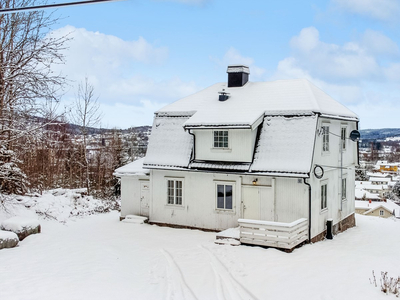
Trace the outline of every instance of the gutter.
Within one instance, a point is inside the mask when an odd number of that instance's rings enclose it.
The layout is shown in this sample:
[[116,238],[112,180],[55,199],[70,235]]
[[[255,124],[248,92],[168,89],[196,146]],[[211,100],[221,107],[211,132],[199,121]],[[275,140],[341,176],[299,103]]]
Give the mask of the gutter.
[[309,214],[308,231],[308,242],[311,243],[311,185],[308,183],[306,181],[307,178],[303,178],[303,183],[306,185],[308,185],[309,193]]
[[193,161],[194,161],[196,156],[195,155],[196,139],[196,138],[195,134],[190,131],[190,129],[188,129],[187,132],[191,135],[193,136],[193,147],[192,156],[187,167],[189,168],[189,167]]

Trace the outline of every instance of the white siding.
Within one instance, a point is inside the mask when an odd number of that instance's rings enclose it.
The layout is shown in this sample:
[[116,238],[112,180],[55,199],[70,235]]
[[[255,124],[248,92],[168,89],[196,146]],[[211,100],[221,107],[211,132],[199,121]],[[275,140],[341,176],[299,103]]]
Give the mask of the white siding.
[[[333,219],[333,223],[337,224],[355,211],[355,196],[354,183],[355,177],[354,170],[357,163],[357,143],[347,139],[346,142],[346,148],[343,152],[343,174],[347,179],[347,200],[341,201],[341,165],[340,144],[341,126],[347,126],[347,137],[349,137],[351,131],[356,129],[356,123],[329,119],[324,119],[320,118],[318,125],[319,129],[323,124],[329,126],[330,133],[329,136],[329,153],[322,152],[322,134],[317,134],[314,155],[314,163],[322,166],[324,170],[324,175],[322,179],[317,179],[312,172],[308,181],[312,186],[312,238],[326,229],[326,223],[327,219]],[[322,181],[327,182],[328,186],[327,209],[321,212],[321,191],[320,187]],[[342,203],[342,210],[339,209]]]
[[251,162],[253,157],[254,145],[257,133],[257,129],[253,130],[249,129],[229,129],[229,150],[221,149],[217,149],[213,147],[213,130],[195,130],[192,132],[196,135],[196,140],[195,144],[196,148],[196,160],[217,161],[244,162]]
[[289,223],[302,218],[309,218],[308,207],[308,185],[304,184],[302,179],[292,178],[277,178],[275,182],[276,204],[276,213],[274,221],[281,222],[285,222]]
[[141,189],[140,182],[148,182],[148,179],[146,179],[146,176],[122,176],[121,179],[121,217],[125,217],[127,215],[140,215],[140,197]]
[[[152,200],[150,206],[150,221],[155,222],[219,230],[238,226],[237,220],[243,217],[242,194],[242,186],[253,186],[252,181],[257,179],[256,187],[260,187],[260,205],[261,211],[260,220],[270,221],[291,222],[303,217],[308,218],[308,186],[295,179],[276,178],[245,175],[241,176],[237,175],[196,172],[152,170],[151,177]],[[216,184],[221,182],[234,185],[234,197],[233,210],[229,212],[216,210]],[[167,205],[166,182],[167,178],[180,178],[184,181],[183,206],[173,206]],[[273,215],[269,212],[273,210]]]

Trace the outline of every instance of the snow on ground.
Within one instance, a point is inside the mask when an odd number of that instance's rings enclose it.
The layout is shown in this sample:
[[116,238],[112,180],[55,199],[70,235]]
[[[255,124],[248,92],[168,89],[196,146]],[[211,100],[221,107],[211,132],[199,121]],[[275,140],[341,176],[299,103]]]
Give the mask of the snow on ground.
[[369,282],[374,269],[379,285],[380,271],[388,271],[389,276],[400,276],[399,236],[400,224],[399,220],[363,216],[357,215],[357,227],[335,236],[334,239],[304,246],[289,254],[278,250],[247,246],[215,245],[215,233],[183,229],[176,229],[151,225],[120,222],[118,211],[105,214],[70,218],[63,223],[50,219],[41,220],[42,233],[29,236],[15,248],[0,250],[0,299],[69,299],[176,299],[343,299],[396,299],[393,295],[387,296]]

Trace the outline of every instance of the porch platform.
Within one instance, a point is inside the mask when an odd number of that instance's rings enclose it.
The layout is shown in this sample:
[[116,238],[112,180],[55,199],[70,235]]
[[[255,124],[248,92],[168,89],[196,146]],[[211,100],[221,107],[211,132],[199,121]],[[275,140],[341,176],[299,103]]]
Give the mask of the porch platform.
[[271,247],[283,249],[291,251],[298,245],[307,240],[308,236],[308,221],[306,218],[302,218],[290,223],[243,219],[239,219],[240,237],[240,242],[244,244],[248,244]]

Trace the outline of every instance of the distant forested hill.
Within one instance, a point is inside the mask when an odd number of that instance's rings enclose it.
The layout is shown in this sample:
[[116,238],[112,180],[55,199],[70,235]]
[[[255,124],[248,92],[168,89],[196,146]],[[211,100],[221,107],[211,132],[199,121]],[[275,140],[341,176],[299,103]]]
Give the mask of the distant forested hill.
[[382,140],[388,137],[399,137],[400,135],[400,128],[385,128],[383,129],[368,129],[360,130],[361,138],[362,139],[371,139]]

